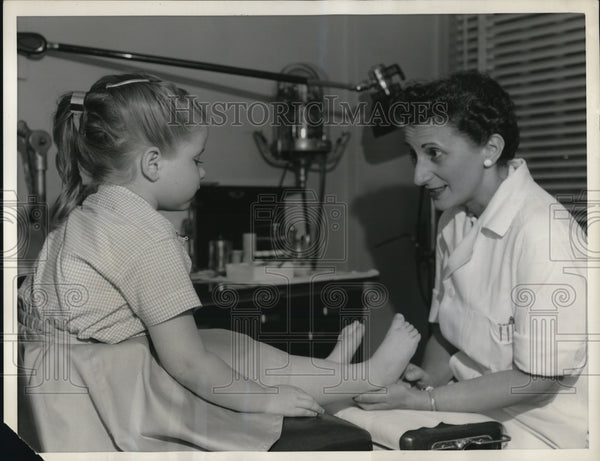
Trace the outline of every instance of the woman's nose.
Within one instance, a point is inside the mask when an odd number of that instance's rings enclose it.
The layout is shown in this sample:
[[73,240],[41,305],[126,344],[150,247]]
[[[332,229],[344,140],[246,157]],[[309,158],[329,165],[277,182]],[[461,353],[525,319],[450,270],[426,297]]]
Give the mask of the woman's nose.
[[424,165],[422,161],[418,160],[415,166],[414,175],[413,180],[416,186],[422,186],[426,184],[429,180],[431,176],[430,170]]
[[205,168],[200,167],[199,170],[200,178],[203,179],[204,179],[204,178],[206,174],[205,170],[203,169]]

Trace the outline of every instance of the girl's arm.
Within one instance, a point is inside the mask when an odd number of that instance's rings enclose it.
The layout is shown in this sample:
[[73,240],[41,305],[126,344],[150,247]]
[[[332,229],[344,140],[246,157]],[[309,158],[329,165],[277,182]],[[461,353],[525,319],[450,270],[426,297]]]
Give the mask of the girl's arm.
[[165,370],[181,384],[204,399],[221,406],[243,412],[258,412],[282,414],[288,416],[313,416],[324,411],[313,398],[300,389],[290,386],[282,386],[267,388],[242,376],[216,355],[205,349],[195,324],[191,310],[171,319],[148,328],[152,342],[157,352],[161,364]]

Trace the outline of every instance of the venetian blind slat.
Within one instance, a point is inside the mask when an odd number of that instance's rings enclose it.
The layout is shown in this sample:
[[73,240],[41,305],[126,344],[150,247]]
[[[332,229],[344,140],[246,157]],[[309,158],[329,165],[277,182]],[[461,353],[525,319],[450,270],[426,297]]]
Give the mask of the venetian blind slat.
[[572,139],[562,137],[558,137],[554,139],[548,140],[540,139],[542,140],[531,140],[523,137],[523,133],[521,133],[521,138],[520,149],[536,149],[543,148],[549,146],[559,147],[560,146],[564,147],[565,146],[581,143],[585,145],[585,136],[580,136],[579,142]]
[[585,67],[581,66],[577,66],[562,68],[558,68],[560,61],[556,62],[557,68],[544,72],[531,73],[530,72],[503,78],[506,87],[520,86],[524,86],[535,83],[548,81],[549,77],[555,81],[559,81],[563,82],[567,79],[575,77],[582,77],[582,81],[585,82]]
[[[559,168],[564,168],[564,162],[562,158],[558,158],[553,161],[544,160],[538,161],[532,159],[528,164],[530,171],[546,170],[550,169]],[[582,166],[585,170],[586,164],[586,159],[584,158],[579,160],[575,160],[571,159],[569,163],[570,167],[582,168]]]
[[516,56],[513,54],[497,56],[496,54],[493,61],[495,68],[500,68],[513,65],[517,62],[530,62],[538,60],[547,59],[552,60],[562,56],[567,56],[575,54],[583,54],[581,50],[585,50],[585,46],[580,43],[576,43],[572,44],[567,44],[560,47],[532,50],[523,50]]
[[527,29],[538,27],[544,27],[549,24],[556,23],[581,22],[583,19],[582,15],[572,14],[555,15],[556,19],[549,18],[547,14],[519,14],[515,15],[503,14],[498,14],[494,15],[488,15],[489,21],[493,27],[495,35],[500,35],[515,31],[521,31]]
[[495,47],[495,54],[500,60],[503,56],[515,54],[528,50],[529,52],[528,56],[533,56],[535,58],[535,52],[537,48],[542,52],[555,51],[553,52],[563,54],[564,52],[558,48],[566,44],[577,44],[585,40],[585,31],[575,30],[556,36],[551,36],[529,41],[525,40],[501,47]]
[[559,115],[564,109],[562,106],[558,105],[558,107],[554,107],[552,112],[546,117],[533,117],[525,119],[521,118],[519,121],[519,125],[521,129],[528,128],[561,125],[565,123],[576,123],[579,125],[586,120],[585,114],[581,114],[579,111],[568,115]]
[[553,70],[580,64],[585,61],[585,56],[583,53],[577,55],[563,56],[558,60],[547,60],[531,62],[532,61],[522,61],[520,65],[517,67],[512,63],[505,67],[497,66],[494,69],[494,73],[498,79],[499,78],[509,77],[512,75],[521,75],[533,72],[552,72]]
[[575,20],[551,22],[549,23],[545,17],[535,18],[541,27],[532,27],[530,28],[526,25],[515,24],[509,29],[501,31],[497,27],[494,31],[496,45],[520,41],[534,41],[543,37],[551,37],[557,34],[563,34],[572,33],[579,35],[583,29],[584,25],[584,21],[577,18]]
[[554,92],[559,93],[563,91],[568,94],[569,91],[573,89],[578,89],[585,88],[585,76],[577,77],[576,78],[552,81],[547,82],[549,83],[531,85],[521,86],[513,88],[507,87],[507,89],[513,98],[516,98],[521,95],[530,95],[538,93],[543,93]]
[[[520,117],[523,119],[527,117],[537,118],[540,116],[544,116],[548,115],[555,116],[557,112],[562,113],[576,111],[580,111],[581,107],[585,105],[585,100],[580,99],[576,99],[572,102],[568,103],[567,102],[553,103],[557,100],[549,96],[546,101],[536,101],[537,105],[525,105],[523,104],[517,105]],[[581,98],[585,97],[585,93],[583,90],[580,95]],[[585,115],[579,115],[581,116],[585,118]]]

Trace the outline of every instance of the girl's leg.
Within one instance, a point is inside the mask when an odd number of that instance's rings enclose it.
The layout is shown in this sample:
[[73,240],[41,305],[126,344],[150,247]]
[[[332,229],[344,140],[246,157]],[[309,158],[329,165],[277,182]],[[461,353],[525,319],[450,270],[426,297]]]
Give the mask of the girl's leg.
[[[263,343],[258,342],[245,335],[224,330],[200,330],[205,347],[217,355],[241,374],[266,386],[289,385],[299,387],[311,395],[321,404],[325,404],[388,385],[398,379],[414,353],[420,337],[417,331],[400,315],[396,315],[383,342],[370,359],[358,364],[339,363],[323,359],[293,356]],[[225,387],[217,392],[227,392]]]

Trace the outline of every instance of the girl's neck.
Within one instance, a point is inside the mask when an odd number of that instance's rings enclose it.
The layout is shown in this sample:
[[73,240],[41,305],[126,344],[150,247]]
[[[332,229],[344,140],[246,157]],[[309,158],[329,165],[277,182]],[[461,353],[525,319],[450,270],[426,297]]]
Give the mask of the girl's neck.
[[142,198],[152,206],[155,210],[158,209],[158,204],[154,196],[145,188],[133,182],[125,184],[120,184],[114,183],[114,184],[127,189],[134,193]]

